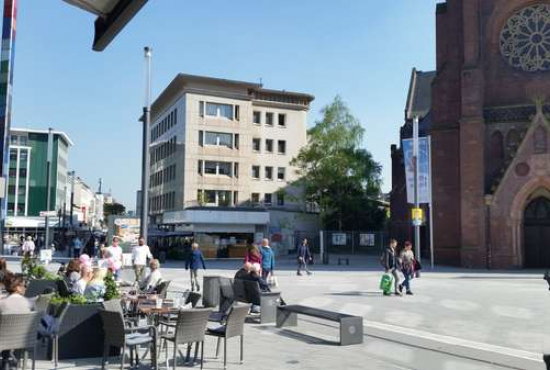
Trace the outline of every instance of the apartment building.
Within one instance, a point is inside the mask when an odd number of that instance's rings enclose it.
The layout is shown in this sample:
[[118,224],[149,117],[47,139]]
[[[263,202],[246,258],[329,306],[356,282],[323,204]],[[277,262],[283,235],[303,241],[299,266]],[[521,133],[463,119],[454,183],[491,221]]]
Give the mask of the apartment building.
[[317,227],[317,215],[305,215],[299,189],[291,186],[298,173],[289,163],[306,143],[306,129],[309,106],[314,97],[308,94],[264,89],[261,84],[180,74],[179,73],[152,105],[150,160],[150,200],[149,209],[151,228],[162,227],[172,230],[186,230],[205,245],[210,246],[217,255],[228,246],[248,244],[261,237],[279,234],[277,238],[283,239],[284,230]]

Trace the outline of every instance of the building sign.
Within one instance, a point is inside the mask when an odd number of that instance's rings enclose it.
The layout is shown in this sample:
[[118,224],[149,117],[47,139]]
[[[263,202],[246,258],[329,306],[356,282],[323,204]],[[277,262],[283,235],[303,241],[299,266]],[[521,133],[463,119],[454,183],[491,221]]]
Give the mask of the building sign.
[[335,245],[345,246],[346,244],[347,239],[347,235],[344,233],[334,233],[332,236],[332,244]]
[[[430,203],[431,199],[430,178],[429,174],[430,170],[429,159],[430,161],[430,136],[425,137],[420,137],[418,144],[418,197],[419,203]],[[414,174],[413,139],[403,139],[402,144],[404,158],[407,192],[407,202],[413,204],[415,203],[414,194]]]
[[371,246],[375,246],[375,234],[369,233],[365,233],[367,234],[359,234],[359,245],[362,246],[370,247]]
[[413,208],[412,211],[412,217],[413,225],[417,226],[421,226],[423,223],[424,216],[423,213],[423,209],[421,208]]

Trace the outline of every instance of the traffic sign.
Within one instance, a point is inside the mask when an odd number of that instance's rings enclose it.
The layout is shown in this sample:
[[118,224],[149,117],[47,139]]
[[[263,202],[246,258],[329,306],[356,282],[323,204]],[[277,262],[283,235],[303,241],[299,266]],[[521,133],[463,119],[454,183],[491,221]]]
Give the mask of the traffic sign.
[[57,212],[55,211],[40,211],[39,213],[40,217],[55,217],[57,216]]

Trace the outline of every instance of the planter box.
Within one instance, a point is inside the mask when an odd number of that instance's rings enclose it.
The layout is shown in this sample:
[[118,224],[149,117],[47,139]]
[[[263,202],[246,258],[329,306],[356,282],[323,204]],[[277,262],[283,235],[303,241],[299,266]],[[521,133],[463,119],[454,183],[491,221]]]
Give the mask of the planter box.
[[25,293],[25,297],[30,298],[36,297],[41,294],[46,289],[52,289],[53,291],[57,291],[57,282],[54,280],[44,280],[30,280]]
[[[60,326],[59,349],[59,360],[67,359],[86,358],[101,357],[103,354],[103,348],[104,338],[103,325],[99,310],[102,306],[100,302],[95,304],[75,305],[70,305]],[[110,356],[116,356],[120,353],[119,349],[112,348]],[[48,356],[51,356],[51,347],[48,352]]]

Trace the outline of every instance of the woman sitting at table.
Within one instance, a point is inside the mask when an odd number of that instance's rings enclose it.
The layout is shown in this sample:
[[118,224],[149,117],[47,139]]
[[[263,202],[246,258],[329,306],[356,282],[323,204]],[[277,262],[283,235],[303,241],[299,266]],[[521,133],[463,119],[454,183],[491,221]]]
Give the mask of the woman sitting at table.
[[92,278],[88,283],[84,292],[84,296],[90,301],[102,302],[106,290],[105,285],[104,279],[106,275],[106,270],[102,268],[94,268]]
[[80,272],[81,268],[81,262],[77,259],[71,259],[68,264],[65,272],[65,276],[64,280],[66,281],[68,287],[71,292],[76,292],[76,285],[77,281],[81,278]]
[[74,284],[74,293],[83,295],[89,282],[92,280],[93,276],[93,272],[91,266],[83,265],[81,268],[81,276],[79,280]]
[[139,287],[140,291],[149,293],[153,293],[159,284],[163,279],[160,270],[160,262],[156,259],[152,259],[149,265],[150,270],[148,275],[139,283]]

